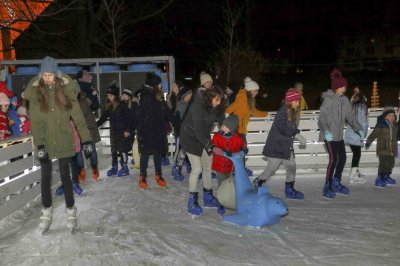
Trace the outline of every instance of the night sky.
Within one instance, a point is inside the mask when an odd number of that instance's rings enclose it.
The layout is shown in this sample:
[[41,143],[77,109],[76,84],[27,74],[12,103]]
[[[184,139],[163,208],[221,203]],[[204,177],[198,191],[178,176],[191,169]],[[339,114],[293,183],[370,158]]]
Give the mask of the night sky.
[[[341,36],[362,34],[371,35],[384,32],[390,34],[397,33],[400,25],[400,1],[379,1],[375,0],[353,1],[307,1],[279,0],[259,1],[253,0],[250,19],[251,25],[251,47],[266,57],[279,58],[287,58],[293,64],[334,63],[337,57],[337,49]],[[223,15],[222,11],[225,1],[205,0],[196,0],[188,1],[176,0],[174,4],[162,15],[154,19],[139,24],[132,29],[132,36],[122,48],[124,54],[131,55],[172,54],[183,68],[183,72],[197,71],[202,68],[207,68],[207,64],[214,55],[222,36]],[[237,26],[237,34],[239,41],[244,42],[246,16],[244,10]],[[230,1],[233,7],[246,1]]]

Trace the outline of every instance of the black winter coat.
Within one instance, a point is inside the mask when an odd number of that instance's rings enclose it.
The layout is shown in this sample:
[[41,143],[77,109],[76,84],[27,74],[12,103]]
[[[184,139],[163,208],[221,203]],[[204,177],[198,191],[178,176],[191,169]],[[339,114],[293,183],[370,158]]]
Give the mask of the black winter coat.
[[184,118],[180,131],[180,142],[183,148],[186,152],[197,156],[201,156],[204,149],[208,151],[212,145],[210,133],[216,120],[221,125],[225,117],[223,112],[218,109],[214,108],[210,110],[206,109],[203,98],[204,93],[205,89],[200,89],[192,96],[194,97],[193,101],[188,108],[187,114]]
[[175,128],[179,127],[179,121],[174,116],[172,112],[164,100],[157,100],[155,90],[151,87],[144,85],[141,90],[139,105],[137,115],[138,122],[137,129],[137,135],[140,153],[153,154],[158,153],[165,154],[168,150],[168,145],[166,127],[166,123],[170,122],[173,126]]
[[294,122],[288,120],[288,112],[287,107],[285,103],[283,103],[277,113],[275,117],[270,131],[268,134],[267,139],[265,145],[263,149],[263,155],[267,157],[281,159],[289,160],[293,149],[293,142],[294,136],[300,132]]
[[101,116],[97,122],[97,125],[100,126],[109,118],[110,122],[110,136],[111,148],[112,152],[114,151],[118,151],[122,153],[125,153],[130,151],[132,147],[131,144],[131,137],[124,137],[124,132],[130,132],[131,123],[130,118],[130,111],[127,104],[125,102],[121,101],[118,105],[115,110],[109,109],[103,112]]

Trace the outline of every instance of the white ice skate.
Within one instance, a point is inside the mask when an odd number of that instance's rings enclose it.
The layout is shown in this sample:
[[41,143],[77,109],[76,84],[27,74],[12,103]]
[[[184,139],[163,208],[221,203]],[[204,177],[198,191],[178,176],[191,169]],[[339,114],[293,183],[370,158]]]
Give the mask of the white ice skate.
[[52,223],[53,207],[48,207],[50,208],[42,208],[41,213],[42,211],[42,216],[40,217],[41,223],[40,221],[39,227],[41,230],[42,235],[46,234],[49,230],[50,227]]
[[77,210],[75,206],[74,206],[70,208],[66,208],[67,220],[67,227],[70,231],[71,235],[72,234],[78,229],[77,219],[76,214]]
[[353,184],[357,184],[355,183],[361,184],[366,182],[365,177],[359,173],[359,169],[358,167],[355,167],[351,168],[350,176],[349,178],[349,182]]

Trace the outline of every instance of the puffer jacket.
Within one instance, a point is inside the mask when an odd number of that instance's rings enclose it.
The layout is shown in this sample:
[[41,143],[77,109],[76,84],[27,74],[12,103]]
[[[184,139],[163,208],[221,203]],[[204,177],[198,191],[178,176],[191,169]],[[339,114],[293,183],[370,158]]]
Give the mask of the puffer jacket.
[[[216,146],[220,148],[225,151],[229,151],[232,153],[236,153],[240,151],[244,146],[244,142],[242,137],[237,133],[224,133],[220,131],[213,135],[212,143]],[[233,170],[233,165],[232,161],[224,156],[219,156],[221,155],[213,154],[212,169],[218,172],[223,173],[231,173]]]
[[70,77],[63,73],[62,80],[65,94],[71,103],[72,107],[70,110],[64,110],[58,107],[55,100],[55,92],[54,85],[47,86],[49,97],[49,112],[43,112],[40,108],[38,97],[39,76],[35,76],[28,84],[23,97],[29,101],[29,116],[31,123],[33,141],[36,147],[44,145],[49,155],[49,159],[67,158],[75,155],[75,147],[72,129],[70,125],[70,119],[72,118],[76,126],[83,143],[91,140],[89,132],[75,93],[75,88]]
[[376,155],[389,155],[397,157],[397,148],[398,150],[397,137],[398,127],[396,123],[392,125],[387,122],[382,115],[377,117],[377,123],[374,129],[368,137],[366,141],[366,145],[369,146],[377,138]]
[[325,132],[330,131],[333,136],[333,141],[338,141],[343,140],[345,122],[347,121],[352,128],[357,132],[361,129],[361,127],[352,111],[350,103],[348,99],[345,95],[338,95],[330,90],[326,92],[326,96],[320,108],[320,111],[318,123],[320,131],[319,138],[320,142],[321,141],[325,140]]
[[276,115],[270,131],[268,134],[267,138],[262,154],[267,157],[272,158],[282,159],[289,160],[292,152],[293,152],[293,144],[294,136],[300,132],[296,125],[293,121],[288,120],[288,109],[285,103],[282,103],[281,106]]
[[[367,106],[363,103],[358,103],[360,104],[357,104],[353,111],[356,115],[357,120],[359,123],[364,134],[364,136],[367,136],[368,130],[368,110]],[[351,127],[349,125],[346,129],[345,133],[345,137],[344,139],[346,144],[356,146],[364,146],[364,141],[358,133],[354,131],[355,130]]]
[[241,134],[247,134],[247,127],[250,120],[250,116],[259,117],[265,117],[269,114],[267,112],[258,110],[255,106],[250,110],[247,99],[247,93],[245,89],[240,89],[236,96],[236,98],[234,102],[230,105],[228,107],[225,111],[225,113],[232,114],[232,113],[238,116],[239,122],[238,133]]

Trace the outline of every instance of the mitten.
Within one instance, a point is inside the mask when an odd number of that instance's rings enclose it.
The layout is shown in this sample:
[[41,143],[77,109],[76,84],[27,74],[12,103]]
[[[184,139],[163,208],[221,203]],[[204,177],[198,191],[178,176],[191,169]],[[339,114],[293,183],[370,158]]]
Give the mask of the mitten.
[[86,158],[89,158],[92,152],[93,152],[92,144],[89,140],[88,142],[82,143],[83,147],[82,149],[83,149],[84,154]]
[[333,141],[333,134],[329,131],[325,131],[325,139],[328,141]]
[[44,161],[49,159],[47,150],[46,149],[44,145],[39,145],[37,148],[38,152],[37,154],[38,158],[41,163]]

